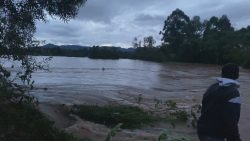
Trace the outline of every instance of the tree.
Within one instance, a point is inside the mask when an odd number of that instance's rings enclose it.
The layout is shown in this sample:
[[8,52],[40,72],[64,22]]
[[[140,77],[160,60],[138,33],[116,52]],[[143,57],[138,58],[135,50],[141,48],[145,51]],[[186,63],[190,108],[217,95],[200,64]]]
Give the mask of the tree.
[[240,29],[241,30],[235,31],[235,36],[237,37],[235,37],[237,41],[237,46],[240,48],[250,49],[250,39],[249,41],[250,37],[250,26],[245,27],[247,28],[242,28]]
[[154,36],[147,36],[149,37],[144,37],[143,44],[144,48],[145,47],[151,48],[155,46],[154,45],[156,42],[154,38],[152,37]]
[[188,16],[182,11],[179,9],[174,10],[171,15],[167,17],[167,19],[164,23],[164,25],[163,30],[159,33],[163,35],[162,40],[164,43],[168,45],[168,47],[175,49],[178,49],[188,36],[189,34],[189,29],[190,20]]
[[229,19],[227,16],[228,15],[222,15],[218,22],[218,24],[220,31],[234,31],[234,28],[233,28]]
[[[18,77],[24,82],[31,83],[31,73],[35,70],[43,67],[38,63],[32,57],[27,55],[27,49],[29,48],[38,46],[40,42],[34,38],[34,34],[36,30],[36,22],[41,21],[46,22],[48,16],[58,17],[62,20],[66,22],[75,17],[81,5],[85,3],[85,0],[24,0],[1,0],[0,5],[0,58],[8,59],[9,60],[20,61],[23,70],[18,73]],[[1,69],[0,74],[1,79],[9,77]],[[1,68],[5,67],[0,64]]]
[[235,31],[230,22],[229,18],[225,15],[218,17],[214,16],[207,20],[201,22],[201,18],[199,16],[195,16],[190,20],[188,16],[184,12],[179,9],[177,9],[168,16],[166,21],[165,21],[163,29],[160,33],[163,37],[162,38],[163,43],[160,49],[168,59],[176,61],[208,63],[224,64],[228,62],[234,62],[240,64],[246,64],[250,69],[249,64],[250,56],[250,44],[249,40],[250,34],[250,26],[241,29],[237,31]]
[[136,37],[135,36],[132,42],[133,49],[134,48],[138,48],[139,47],[138,38]]
[[184,61],[191,62],[200,62],[201,55],[200,54],[202,46],[201,45],[204,29],[204,28],[199,16],[195,16],[190,20],[189,31],[190,33],[188,38],[187,39],[187,43],[186,41],[185,47],[182,48],[183,52],[181,55],[181,59]]
[[138,47],[142,47],[142,44],[141,46],[142,42],[143,41],[139,40],[138,45]]
[[203,35],[204,29],[203,22],[202,24],[201,20],[199,16],[195,16],[191,19],[190,23],[191,27],[190,25],[191,30],[190,28],[191,32],[192,36],[193,35],[195,39],[201,39]]
[[220,18],[214,16],[209,19],[209,20],[204,22],[205,29],[204,31],[203,44],[204,48],[203,49],[203,53],[208,62],[209,63],[213,63],[222,64],[228,61],[226,54],[227,55],[234,46],[236,44],[234,43],[235,39],[233,37],[234,28],[231,25],[230,21],[225,14]]
[[176,59],[181,56],[182,52],[182,46],[183,48],[189,39],[191,33],[190,30],[190,19],[184,12],[179,9],[177,9],[173,11],[170,16],[168,16],[166,21],[164,22],[164,26],[162,31],[159,33],[163,35],[162,39],[163,43],[163,45],[171,51],[174,55],[175,56],[171,57]]
[[132,43],[132,47],[135,48],[141,47],[141,40],[138,39],[138,37],[134,37]]

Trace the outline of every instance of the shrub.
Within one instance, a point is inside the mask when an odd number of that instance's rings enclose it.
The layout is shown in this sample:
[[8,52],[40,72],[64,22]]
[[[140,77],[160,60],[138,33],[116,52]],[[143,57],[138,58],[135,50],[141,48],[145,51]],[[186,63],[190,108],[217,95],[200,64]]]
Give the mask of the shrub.
[[176,121],[174,120],[178,121],[182,121],[186,122],[188,119],[190,115],[184,110],[178,110],[170,114],[170,120]]

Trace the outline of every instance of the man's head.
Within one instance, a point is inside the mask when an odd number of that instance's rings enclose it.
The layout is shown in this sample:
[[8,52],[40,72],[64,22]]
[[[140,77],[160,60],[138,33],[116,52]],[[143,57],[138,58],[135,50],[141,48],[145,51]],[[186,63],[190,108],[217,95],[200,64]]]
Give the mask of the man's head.
[[223,78],[227,78],[235,80],[239,78],[239,66],[235,64],[231,63],[227,63],[229,64],[225,64],[222,68],[222,72],[221,75]]

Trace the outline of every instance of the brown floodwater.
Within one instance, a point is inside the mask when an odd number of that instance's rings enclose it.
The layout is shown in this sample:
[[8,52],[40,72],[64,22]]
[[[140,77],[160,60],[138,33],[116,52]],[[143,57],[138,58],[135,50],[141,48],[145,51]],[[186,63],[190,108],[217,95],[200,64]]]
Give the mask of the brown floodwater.
[[[121,59],[119,60],[94,60],[86,58],[64,57],[54,57],[50,63],[50,71],[40,71],[35,73],[33,77],[36,83],[35,84],[36,88],[30,92],[33,95],[42,103],[57,104],[64,104],[68,105],[77,104],[96,104],[100,105],[111,104],[134,104],[140,94],[147,105],[154,104],[154,99],[165,100],[173,99],[179,103],[183,103],[189,105],[200,104],[202,96],[207,87],[216,81],[215,79],[220,76],[220,66],[212,65],[191,64],[183,63],[158,63],[136,60]],[[243,141],[250,138],[250,111],[250,97],[249,93],[250,89],[250,70],[241,69],[239,81],[241,84],[240,90],[242,99],[242,109],[240,123],[240,130]]]

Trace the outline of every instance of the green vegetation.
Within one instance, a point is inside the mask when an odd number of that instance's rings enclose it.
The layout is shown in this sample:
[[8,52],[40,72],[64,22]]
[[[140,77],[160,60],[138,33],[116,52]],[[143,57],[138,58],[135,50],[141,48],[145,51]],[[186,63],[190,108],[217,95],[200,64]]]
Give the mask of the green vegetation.
[[182,11],[179,9],[175,9],[168,17],[161,32],[163,44],[162,48],[166,49],[165,50],[165,54],[168,55],[170,60],[185,62],[209,63],[216,64],[223,64],[229,62],[234,62],[243,65],[243,63],[249,59],[249,42],[242,37],[250,33],[249,27],[236,30],[231,25],[230,21],[226,15],[222,15],[221,17],[216,17],[214,16],[207,20],[201,21],[200,16],[195,16],[191,19]]
[[187,121],[189,117],[188,111],[187,113],[185,110],[177,110],[175,111],[169,114],[171,115],[168,117],[168,120],[173,121]]
[[36,47],[30,48],[27,50],[28,54],[36,56],[59,56],[76,57],[88,57],[89,52],[89,48],[88,47],[84,47],[75,49],[61,48],[57,46],[50,44],[47,45],[42,47]]
[[[190,121],[192,127],[196,128],[197,116],[200,113],[199,108],[199,104],[194,106],[189,109],[182,109],[177,107],[175,102],[171,100],[166,101],[165,103],[159,100],[154,104],[156,105],[154,110],[146,112],[138,107],[128,106],[102,106],[104,107],[93,105],[74,105],[71,110],[71,113],[77,115],[83,119],[108,126],[108,127],[112,127],[122,122],[121,128],[130,129],[141,128],[139,127],[157,122],[169,122],[174,128],[176,123],[181,123],[185,122]],[[140,101],[138,104],[142,104],[142,99],[139,95]]]
[[134,52],[131,56],[133,56],[129,59],[137,59],[149,61],[161,62],[168,61],[167,57],[164,54],[160,49],[161,48],[157,48],[153,47],[151,48],[143,47],[140,47],[136,48]]
[[103,124],[109,127],[112,127],[120,123],[122,123],[121,129],[122,128],[127,128],[132,129],[141,127],[143,125],[148,124],[159,121],[156,117],[151,115],[137,107],[125,106],[103,106],[105,107],[95,106],[81,105],[79,106],[74,106],[72,110],[72,113],[77,115],[86,120],[101,124]]
[[95,46],[91,48],[90,47],[88,56],[89,58],[98,59],[119,59],[119,54],[118,50],[119,52],[118,48],[112,47],[103,47]]
[[177,107],[177,103],[175,101],[171,100],[166,100],[168,101],[165,101],[166,106],[170,108],[171,109],[176,109]]
[[31,104],[17,103],[11,103],[5,104],[1,103],[0,106],[0,110],[1,114],[0,119],[0,140],[3,141],[18,141],[22,140],[29,141],[81,141],[71,136],[73,135],[68,134],[53,127],[53,122],[50,121],[34,107],[36,106]]

